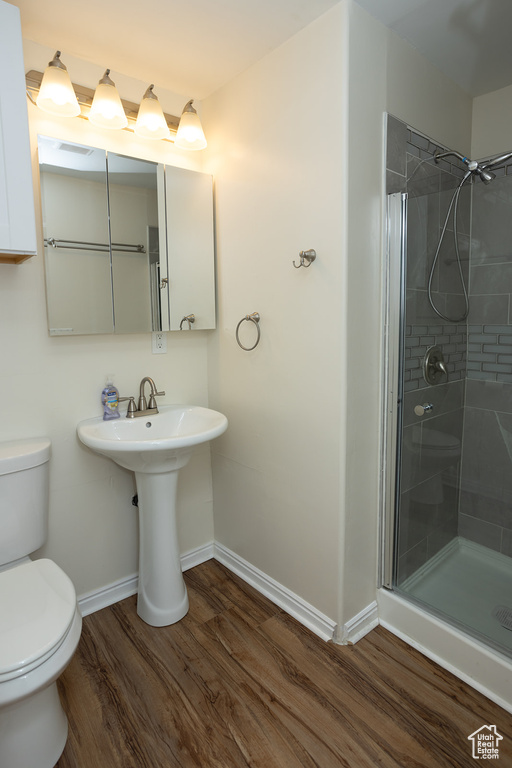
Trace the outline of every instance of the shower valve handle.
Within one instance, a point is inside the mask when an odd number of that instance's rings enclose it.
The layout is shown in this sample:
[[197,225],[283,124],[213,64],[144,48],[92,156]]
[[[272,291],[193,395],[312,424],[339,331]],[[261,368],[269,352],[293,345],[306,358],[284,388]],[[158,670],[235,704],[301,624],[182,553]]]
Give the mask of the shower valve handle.
[[434,406],[430,403],[426,403],[422,405],[417,404],[414,408],[414,413],[418,416],[422,416],[429,412],[433,410]]

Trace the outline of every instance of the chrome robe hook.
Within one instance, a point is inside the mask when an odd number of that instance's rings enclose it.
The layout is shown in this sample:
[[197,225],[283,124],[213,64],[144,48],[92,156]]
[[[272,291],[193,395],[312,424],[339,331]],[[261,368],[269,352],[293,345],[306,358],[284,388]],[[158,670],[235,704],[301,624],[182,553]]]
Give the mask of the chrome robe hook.
[[316,258],[316,252],[313,248],[308,250],[299,252],[300,262],[298,265],[293,260],[293,266],[297,269],[301,267],[307,267],[311,266],[311,264]]

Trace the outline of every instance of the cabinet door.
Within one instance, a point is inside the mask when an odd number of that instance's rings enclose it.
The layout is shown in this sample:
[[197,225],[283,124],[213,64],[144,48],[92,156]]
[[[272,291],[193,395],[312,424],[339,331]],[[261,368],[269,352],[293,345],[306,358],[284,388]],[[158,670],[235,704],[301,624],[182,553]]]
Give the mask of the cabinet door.
[[215,280],[213,214],[213,181],[210,175],[175,167],[165,166],[168,269],[170,292],[170,330],[189,329],[185,319],[187,315],[194,314],[195,320],[191,330],[215,329]]
[[36,254],[36,242],[35,219],[25,81],[19,8],[0,0],[0,263],[16,263]]

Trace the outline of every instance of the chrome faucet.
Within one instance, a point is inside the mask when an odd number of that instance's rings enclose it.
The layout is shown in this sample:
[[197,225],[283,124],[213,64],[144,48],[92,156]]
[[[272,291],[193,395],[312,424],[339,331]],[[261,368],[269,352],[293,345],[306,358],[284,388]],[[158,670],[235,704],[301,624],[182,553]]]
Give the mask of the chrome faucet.
[[[158,413],[156,400],[156,396],[161,396],[165,395],[165,391],[158,391],[152,378],[148,377],[144,377],[141,381],[140,385],[138,405],[138,410],[135,406],[135,397],[125,397],[119,398],[119,402],[129,400],[126,418],[135,418]],[[147,381],[150,386],[149,404],[145,395],[145,387]]]
[[[149,414],[152,413],[158,413],[155,397],[165,395],[165,391],[158,392],[155,384],[152,378],[148,377],[144,377],[141,381],[140,386],[138,406],[138,411],[136,412],[136,416]],[[147,401],[145,395],[145,385],[147,381],[150,385],[150,393],[149,404]]]

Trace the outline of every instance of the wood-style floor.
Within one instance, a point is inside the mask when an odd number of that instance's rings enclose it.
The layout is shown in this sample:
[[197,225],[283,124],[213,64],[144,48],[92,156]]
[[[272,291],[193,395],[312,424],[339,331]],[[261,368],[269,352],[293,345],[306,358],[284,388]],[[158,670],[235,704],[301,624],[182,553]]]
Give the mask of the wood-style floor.
[[476,765],[468,736],[484,725],[495,725],[501,736],[499,766],[512,766],[512,716],[380,627],[353,646],[338,646],[321,640],[213,560],[185,573],[191,608],[184,620],[168,628],[150,628],[137,617],[134,597],[85,618],[80,646],[58,685],[70,725],[69,739],[57,768],[237,768],[244,765],[259,768],[333,767],[364,768],[450,768]]

